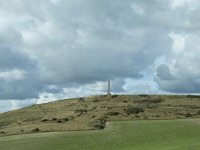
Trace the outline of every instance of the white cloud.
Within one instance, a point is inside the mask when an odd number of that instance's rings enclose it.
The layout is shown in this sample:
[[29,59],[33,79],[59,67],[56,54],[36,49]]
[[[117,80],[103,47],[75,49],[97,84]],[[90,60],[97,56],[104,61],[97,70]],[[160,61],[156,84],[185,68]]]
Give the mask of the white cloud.
[[197,0],[169,0],[171,1],[171,5],[172,9],[181,8],[179,7],[184,7],[186,5],[192,7],[196,1]]
[[185,41],[186,37],[184,35],[180,34],[176,34],[172,32],[172,33],[169,34],[169,37],[173,40],[172,51],[172,52],[176,54],[173,55],[178,55],[184,52],[185,48]]
[[1,78],[8,81],[9,79],[9,81],[16,80],[21,80],[25,78],[26,74],[27,73],[23,70],[14,69],[14,70],[2,72],[0,72],[0,78]]

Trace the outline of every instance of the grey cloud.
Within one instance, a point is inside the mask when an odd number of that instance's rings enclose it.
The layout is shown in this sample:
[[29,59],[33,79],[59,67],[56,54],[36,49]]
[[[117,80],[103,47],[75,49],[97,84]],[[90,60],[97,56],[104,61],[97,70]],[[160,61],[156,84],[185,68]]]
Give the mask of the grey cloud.
[[[194,35],[199,34],[191,32],[197,28],[198,9],[192,10],[186,6],[179,8],[173,10],[170,6],[170,1],[166,0],[148,0],[144,1],[138,0],[133,1],[129,0],[125,2],[118,0],[113,1],[109,0],[66,0],[60,0],[56,4],[49,0],[42,0],[37,2],[30,0],[13,1],[9,3],[5,0],[0,1],[0,8],[1,12],[0,19],[0,71],[9,71],[13,69],[18,69],[26,71],[25,79],[7,82],[4,78],[0,80],[0,84],[5,86],[1,90],[0,94],[1,99],[8,99],[12,98],[23,99],[36,97],[42,92],[59,93],[63,88],[68,87],[72,84],[77,84],[77,87],[91,83],[112,79],[115,91],[119,92],[123,90],[122,85],[124,84],[123,80],[128,77],[136,79],[141,79],[146,69],[154,65],[155,60],[160,56],[165,56],[168,62],[176,62],[172,64],[161,65],[157,70],[157,74],[156,81],[162,90],[173,92],[189,91],[197,91],[199,70],[195,64],[199,64],[198,60],[193,62],[196,57],[192,55],[192,59],[183,55],[181,59],[174,60],[179,56],[175,52],[171,52],[173,41],[169,36],[171,32],[191,34],[192,40],[196,39]],[[195,44],[190,41],[186,46],[187,49],[192,49],[191,54],[197,54],[198,48],[195,52]],[[185,85],[190,82],[190,90],[180,89],[179,86]],[[192,65],[195,71],[192,71],[187,67]],[[58,88],[48,88],[53,84]],[[174,90],[170,90],[170,86],[173,86]],[[192,62],[189,64],[184,62]]]
[[[61,1],[60,5],[53,6],[48,3],[47,6],[41,6],[43,14],[46,22],[41,22],[40,27],[46,24],[51,29],[45,33],[38,31],[38,35],[45,35],[38,37],[43,39],[40,39],[37,44],[37,47],[31,45],[27,45],[28,53],[37,57],[40,68],[40,76],[43,81],[52,84],[57,84],[73,82],[80,83],[84,83],[93,82],[97,80],[101,81],[109,79],[130,77],[135,78],[143,77],[140,72],[153,63],[156,57],[167,51],[171,42],[166,33],[167,31],[161,27],[155,26],[157,22],[153,21],[154,25],[149,25],[153,22],[149,17],[156,18],[157,13],[150,16],[145,13],[143,17],[139,17],[131,8],[132,1],[128,1],[125,3],[121,3],[121,1],[87,1],[87,3],[80,1],[80,3],[69,1]],[[150,9],[146,5],[153,6],[150,11],[155,12],[162,9],[158,7],[164,4],[155,1],[156,6],[143,3],[140,4],[146,9]],[[162,52],[159,48],[162,47]],[[147,20],[145,23],[142,21]]]
[[0,45],[0,71],[8,70],[13,69],[31,69],[34,65],[35,67],[35,62],[29,58],[29,56],[24,53],[23,53],[16,49],[12,49],[4,47],[1,47]]
[[174,77],[173,76],[170,71],[168,66],[164,64],[162,64],[158,66],[157,71],[157,77],[158,77],[162,80],[173,80]]

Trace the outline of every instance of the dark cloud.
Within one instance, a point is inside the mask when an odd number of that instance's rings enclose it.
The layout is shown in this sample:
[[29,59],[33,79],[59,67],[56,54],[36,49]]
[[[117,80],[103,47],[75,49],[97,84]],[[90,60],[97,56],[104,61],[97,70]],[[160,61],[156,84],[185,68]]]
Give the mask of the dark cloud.
[[158,66],[157,71],[157,77],[159,77],[159,79],[164,80],[173,80],[173,76],[170,71],[168,66],[164,64],[162,64]]
[[23,53],[16,49],[12,49],[4,47],[0,47],[0,71],[4,71],[14,69],[23,69],[28,70],[26,69],[31,69],[35,66],[35,62],[29,58],[29,56],[27,54]]

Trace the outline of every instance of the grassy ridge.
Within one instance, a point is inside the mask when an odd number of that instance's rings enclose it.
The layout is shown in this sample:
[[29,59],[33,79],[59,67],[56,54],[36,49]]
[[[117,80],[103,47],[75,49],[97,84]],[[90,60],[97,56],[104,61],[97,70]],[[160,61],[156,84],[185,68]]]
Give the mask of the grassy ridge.
[[200,150],[200,119],[190,119],[188,120],[176,120],[138,121],[126,121],[120,122],[120,121],[109,123],[107,128],[105,130],[93,131],[62,132],[46,133],[33,134],[10,136],[4,137],[0,137],[0,149],[3,150],[43,150],[109,150],[162,150]]
[[29,133],[38,132],[49,132],[62,131],[83,130],[102,129],[107,121],[137,120],[168,119],[177,119],[196,118],[200,118],[200,96],[179,96],[173,95],[169,96],[163,95],[115,95],[107,96],[101,95],[103,96],[96,96],[81,98],[63,100],[45,104],[35,105],[25,108],[5,113],[0,114],[0,136]]

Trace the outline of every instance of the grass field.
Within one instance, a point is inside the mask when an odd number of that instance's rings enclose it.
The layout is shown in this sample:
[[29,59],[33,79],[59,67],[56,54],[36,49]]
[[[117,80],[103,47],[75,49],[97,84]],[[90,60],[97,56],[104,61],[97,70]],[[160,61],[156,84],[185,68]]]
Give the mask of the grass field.
[[185,120],[164,120],[128,121],[119,121],[108,123],[106,130],[93,131],[59,132],[44,133],[19,135],[0,137],[0,150],[200,150],[200,119],[187,119]]

